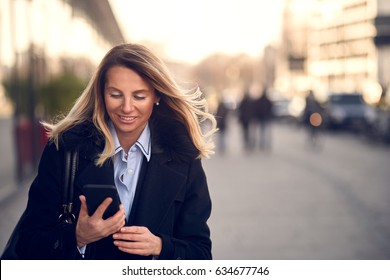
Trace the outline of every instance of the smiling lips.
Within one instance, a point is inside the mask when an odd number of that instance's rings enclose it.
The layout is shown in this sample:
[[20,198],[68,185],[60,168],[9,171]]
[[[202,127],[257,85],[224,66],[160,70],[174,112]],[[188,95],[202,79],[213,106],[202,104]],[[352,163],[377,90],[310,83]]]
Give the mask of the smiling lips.
[[119,116],[120,119],[124,121],[129,122],[133,121],[137,118],[136,117],[126,116]]

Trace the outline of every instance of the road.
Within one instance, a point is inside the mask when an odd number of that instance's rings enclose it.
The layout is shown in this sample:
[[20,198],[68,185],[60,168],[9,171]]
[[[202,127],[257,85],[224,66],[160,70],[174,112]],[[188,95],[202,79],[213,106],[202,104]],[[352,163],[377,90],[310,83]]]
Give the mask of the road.
[[225,155],[217,155],[203,163],[208,174],[209,185],[213,200],[213,214],[210,221],[214,245],[214,258],[221,259],[390,259],[390,148],[377,143],[373,144],[360,136],[344,134],[324,134],[321,139],[321,149],[312,150],[308,145],[307,136],[302,128],[295,125],[280,124],[272,126],[272,151],[265,153],[259,150],[249,154],[242,153],[240,132],[236,126],[231,126],[227,136],[228,148]]
[[[390,259],[390,147],[377,143],[373,144],[359,136],[346,134],[322,134],[321,148],[315,149],[310,148],[304,130],[295,124],[277,123],[272,126],[272,149],[268,152],[257,150],[246,154],[241,147],[240,131],[233,119],[229,124],[227,139],[227,151],[223,154],[217,153],[209,159],[203,161],[213,202],[213,211],[209,222],[212,234],[214,259],[265,259],[269,260],[316,259],[324,260],[357,259]],[[27,186],[0,205],[2,216],[0,223],[0,248],[3,248],[10,232],[27,200]]]

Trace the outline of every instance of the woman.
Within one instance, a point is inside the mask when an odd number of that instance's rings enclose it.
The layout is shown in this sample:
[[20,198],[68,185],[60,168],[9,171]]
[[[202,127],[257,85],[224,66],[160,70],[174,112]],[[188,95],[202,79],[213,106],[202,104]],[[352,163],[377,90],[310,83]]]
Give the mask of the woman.
[[[115,47],[107,53],[87,87],[65,118],[55,124],[43,123],[49,131],[50,140],[43,153],[37,175],[30,189],[26,217],[22,225],[17,249],[20,256],[27,259],[77,258],[100,259],[212,259],[210,233],[207,222],[211,212],[211,203],[205,174],[200,159],[212,153],[213,145],[210,140],[215,128],[215,119],[207,110],[206,103],[199,90],[187,94],[177,86],[162,61],[142,45],[123,44]],[[64,169],[63,159],[65,150],[79,150],[79,162],[74,184],[74,212],[77,218],[77,222],[65,226],[63,246],[64,250],[60,254],[56,251],[57,221],[61,211],[61,176]],[[106,220],[101,217],[112,200],[107,197],[92,216],[88,215],[86,199],[81,188],[87,184],[107,184],[116,186],[122,203],[118,212]],[[203,132],[198,120],[210,120],[212,125],[208,133]]]

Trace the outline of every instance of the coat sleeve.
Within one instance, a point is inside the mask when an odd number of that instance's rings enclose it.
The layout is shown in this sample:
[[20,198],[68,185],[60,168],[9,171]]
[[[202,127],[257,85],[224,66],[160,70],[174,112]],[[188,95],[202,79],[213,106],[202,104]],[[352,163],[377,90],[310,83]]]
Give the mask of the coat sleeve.
[[[30,187],[26,212],[26,215],[21,225],[19,241],[17,247],[18,254],[23,259],[70,259],[75,258],[78,254],[77,245],[75,235],[75,224],[63,226],[61,231],[58,218],[61,213],[62,195],[62,185],[63,151],[58,151],[53,143],[48,143],[45,148],[39,163],[38,172]],[[61,233],[64,237],[62,245],[64,249],[60,252],[58,249],[58,240]]]
[[173,236],[161,234],[163,246],[159,259],[212,259],[211,247],[210,230],[207,224],[207,221],[211,213],[211,202],[205,173],[200,160],[194,160],[189,169],[189,174],[186,187],[186,193],[177,217],[175,223]]

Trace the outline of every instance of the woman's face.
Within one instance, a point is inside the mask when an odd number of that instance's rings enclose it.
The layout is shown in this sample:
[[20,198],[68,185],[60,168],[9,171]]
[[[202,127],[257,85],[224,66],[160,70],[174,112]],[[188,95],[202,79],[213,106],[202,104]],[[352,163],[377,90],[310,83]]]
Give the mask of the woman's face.
[[121,66],[114,66],[107,71],[104,92],[104,98],[107,112],[110,118],[113,123],[117,133],[119,141],[122,147],[128,149],[133,145],[140,135],[145,127],[152,113],[154,104],[160,100],[154,92],[154,90],[141,76],[131,69]]

